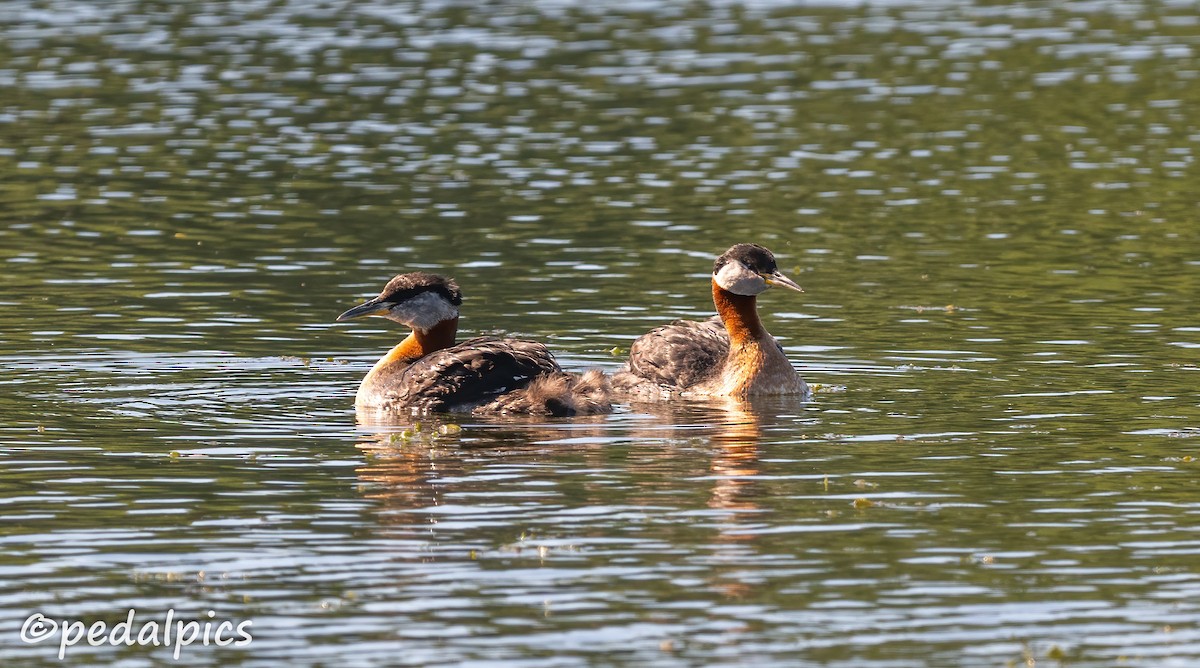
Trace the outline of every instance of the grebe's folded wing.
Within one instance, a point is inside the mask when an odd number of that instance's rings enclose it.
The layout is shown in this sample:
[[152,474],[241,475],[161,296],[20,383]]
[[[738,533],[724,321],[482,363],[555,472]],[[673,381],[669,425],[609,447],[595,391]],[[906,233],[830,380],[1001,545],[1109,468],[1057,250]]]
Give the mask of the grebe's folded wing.
[[478,337],[432,353],[414,362],[388,392],[390,405],[424,412],[458,410],[489,401],[497,396],[526,386],[539,375],[562,372],[549,350],[542,344],[531,341]]
[[730,343],[729,337],[718,316],[701,322],[682,320],[657,328],[637,339],[630,348],[629,369],[635,375],[659,384],[679,388],[687,388],[705,379],[718,371],[729,351]]

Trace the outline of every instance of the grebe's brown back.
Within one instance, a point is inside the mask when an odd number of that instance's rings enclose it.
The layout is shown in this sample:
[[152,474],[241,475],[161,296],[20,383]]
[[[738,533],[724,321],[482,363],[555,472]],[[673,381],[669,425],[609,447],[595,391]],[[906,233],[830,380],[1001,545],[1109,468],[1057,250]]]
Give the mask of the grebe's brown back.
[[780,272],[773,254],[767,249],[757,244],[736,244],[716,259],[712,276],[712,293],[718,316],[703,322],[682,320],[657,328],[637,339],[632,345],[627,365],[612,378],[615,392],[640,398],[660,398],[672,395],[746,397],[757,395],[808,394],[807,384],[791,365],[778,342],[767,332],[758,316],[756,297],[771,286],[779,286],[802,292],[800,286]]
[[377,297],[339,314],[337,322],[365,316],[380,316],[410,327],[411,333],[388,352],[370,369],[356,393],[357,409],[411,412],[471,411],[477,414],[500,413],[520,413],[562,416],[611,412],[608,381],[598,370],[581,375],[564,373],[544,344],[525,340],[478,337],[455,344],[462,294],[454,280],[422,271],[394,276]]

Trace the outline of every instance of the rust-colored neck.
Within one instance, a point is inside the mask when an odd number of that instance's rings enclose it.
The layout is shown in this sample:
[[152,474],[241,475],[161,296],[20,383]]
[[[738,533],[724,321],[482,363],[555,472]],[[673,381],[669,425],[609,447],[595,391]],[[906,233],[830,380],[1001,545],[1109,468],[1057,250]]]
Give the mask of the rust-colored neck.
[[458,318],[452,318],[443,321],[428,330],[421,330],[415,329],[403,340],[389,351],[379,362],[379,366],[390,364],[396,362],[412,362],[434,352],[454,345],[457,330]]
[[712,285],[713,301],[733,344],[739,345],[764,339],[769,336],[758,317],[755,296],[737,295],[722,288],[714,281]]

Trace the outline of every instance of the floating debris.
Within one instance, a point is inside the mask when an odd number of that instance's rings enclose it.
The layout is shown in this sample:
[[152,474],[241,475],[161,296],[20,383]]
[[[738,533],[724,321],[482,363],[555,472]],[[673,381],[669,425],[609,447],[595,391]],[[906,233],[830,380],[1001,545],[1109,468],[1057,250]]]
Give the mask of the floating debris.
[[413,444],[417,444],[430,446],[458,436],[463,432],[463,427],[457,423],[425,424],[418,422],[414,423],[396,432],[381,434],[377,438],[380,443],[391,446]]

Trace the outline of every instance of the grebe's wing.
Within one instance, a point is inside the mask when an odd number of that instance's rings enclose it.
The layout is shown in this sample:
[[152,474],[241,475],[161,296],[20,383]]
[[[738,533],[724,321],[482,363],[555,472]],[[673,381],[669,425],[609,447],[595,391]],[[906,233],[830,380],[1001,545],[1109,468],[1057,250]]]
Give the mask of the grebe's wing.
[[662,385],[683,389],[703,380],[717,371],[728,354],[730,343],[729,337],[719,317],[715,316],[702,322],[680,320],[657,328],[637,339],[630,348],[629,371],[637,376]]
[[478,337],[432,353],[418,360],[405,370],[389,393],[392,406],[424,412],[466,410],[506,393],[525,387],[537,377],[549,373],[560,373],[561,369],[549,351],[543,344],[532,341]]

